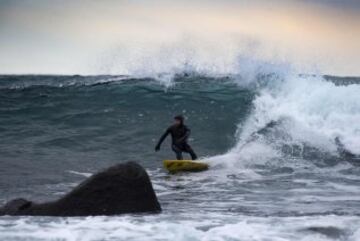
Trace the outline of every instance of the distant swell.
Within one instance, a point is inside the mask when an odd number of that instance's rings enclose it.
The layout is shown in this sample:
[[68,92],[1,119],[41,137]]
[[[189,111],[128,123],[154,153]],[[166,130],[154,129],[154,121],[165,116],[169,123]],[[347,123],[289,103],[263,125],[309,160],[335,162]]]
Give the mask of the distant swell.
[[[277,73],[259,73],[254,76],[256,80],[244,80],[248,75],[228,75],[220,76],[204,75],[191,72],[192,73],[181,72],[176,74],[157,74],[150,77],[144,77],[138,78],[133,76],[119,75],[96,75],[92,76],[74,75],[65,75],[61,76],[53,75],[0,75],[0,89],[23,89],[33,87],[60,87],[93,86],[105,84],[120,83],[124,81],[139,82],[143,81],[145,82],[154,81],[168,87],[177,82],[197,80],[211,80],[219,82],[226,80],[231,80],[239,84],[250,84],[254,82],[262,76],[273,75]],[[337,85],[347,85],[360,84],[360,77],[340,77],[325,75],[323,78],[336,84]],[[322,78],[321,76],[303,75],[298,76],[304,78],[311,77]]]

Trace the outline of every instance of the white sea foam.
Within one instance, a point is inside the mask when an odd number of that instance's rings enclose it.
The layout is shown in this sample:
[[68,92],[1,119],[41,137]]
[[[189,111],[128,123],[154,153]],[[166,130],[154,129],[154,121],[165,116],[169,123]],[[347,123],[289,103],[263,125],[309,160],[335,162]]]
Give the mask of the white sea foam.
[[360,221],[359,217],[326,216],[300,217],[276,217],[268,218],[241,216],[233,217],[217,216],[200,218],[196,221],[183,218],[176,220],[172,220],[171,215],[166,215],[141,217],[132,216],[112,217],[63,218],[50,220],[47,218],[0,219],[0,240],[64,240],[69,241],[112,240],[217,240],[247,240],[251,241],[258,240],[283,240],[359,240],[359,229]]
[[91,173],[83,172],[79,172],[71,170],[67,171],[72,174],[73,174],[85,177],[89,177],[93,174]]
[[[337,147],[334,140],[338,136],[344,145],[345,149],[355,154],[360,154],[360,85],[337,86],[333,83],[325,80],[320,77],[300,77],[297,75],[283,75],[279,79],[275,79],[262,88],[253,103],[253,110],[246,122],[241,124],[237,133],[238,144],[222,157],[227,159],[227,165],[231,168],[235,165],[242,165],[245,163],[263,163],[280,155],[278,147],[285,144],[302,146],[305,144],[319,149],[325,152],[336,154]],[[272,122],[276,122],[277,134],[276,138],[259,135],[256,133]]]

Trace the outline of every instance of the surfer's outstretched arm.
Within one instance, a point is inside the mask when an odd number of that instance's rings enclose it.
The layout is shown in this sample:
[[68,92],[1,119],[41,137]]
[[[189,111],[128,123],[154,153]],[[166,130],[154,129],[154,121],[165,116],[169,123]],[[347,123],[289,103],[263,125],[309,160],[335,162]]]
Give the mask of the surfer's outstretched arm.
[[155,151],[159,151],[160,149],[160,147],[162,143],[168,135],[170,132],[169,127],[161,137],[158,142],[155,148]]

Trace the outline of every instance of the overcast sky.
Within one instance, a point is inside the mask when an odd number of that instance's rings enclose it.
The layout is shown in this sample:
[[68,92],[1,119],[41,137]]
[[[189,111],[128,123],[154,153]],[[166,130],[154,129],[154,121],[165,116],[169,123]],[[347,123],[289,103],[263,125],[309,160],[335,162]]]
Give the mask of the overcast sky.
[[326,74],[345,75],[360,75],[360,0],[354,0],[237,0],[227,0],[223,1],[207,0],[192,1],[188,0],[170,1],[151,0],[126,1],[104,0],[98,1],[42,0],[0,0],[0,73],[67,74],[132,74],[133,71],[150,66],[156,70],[166,71],[166,61],[177,65],[176,58],[199,59],[208,57],[209,61],[201,61],[197,64],[220,66],[230,64],[237,55],[245,54],[269,61],[287,62],[297,67],[303,72],[316,70]]

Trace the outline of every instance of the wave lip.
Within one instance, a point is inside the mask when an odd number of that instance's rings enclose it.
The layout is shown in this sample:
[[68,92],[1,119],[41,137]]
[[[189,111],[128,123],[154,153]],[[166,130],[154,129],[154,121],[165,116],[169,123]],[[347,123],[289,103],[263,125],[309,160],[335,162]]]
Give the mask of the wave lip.
[[[260,90],[258,95],[253,102],[254,107],[245,124],[240,124],[238,132],[238,143],[230,152],[238,152],[238,156],[242,156],[243,153],[252,142],[256,142],[274,149],[275,153],[279,151],[286,145],[298,146],[302,149],[307,146],[315,148],[320,152],[336,153],[337,149],[336,138],[340,138],[346,150],[356,155],[360,154],[359,138],[360,128],[360,111],[358,103],[360,103],[360,85],[354,84],[348,84],[338,85],[315,76],[293,76],[273,84],[271,84]],[[258,145],[256,148],[260,150]]]

